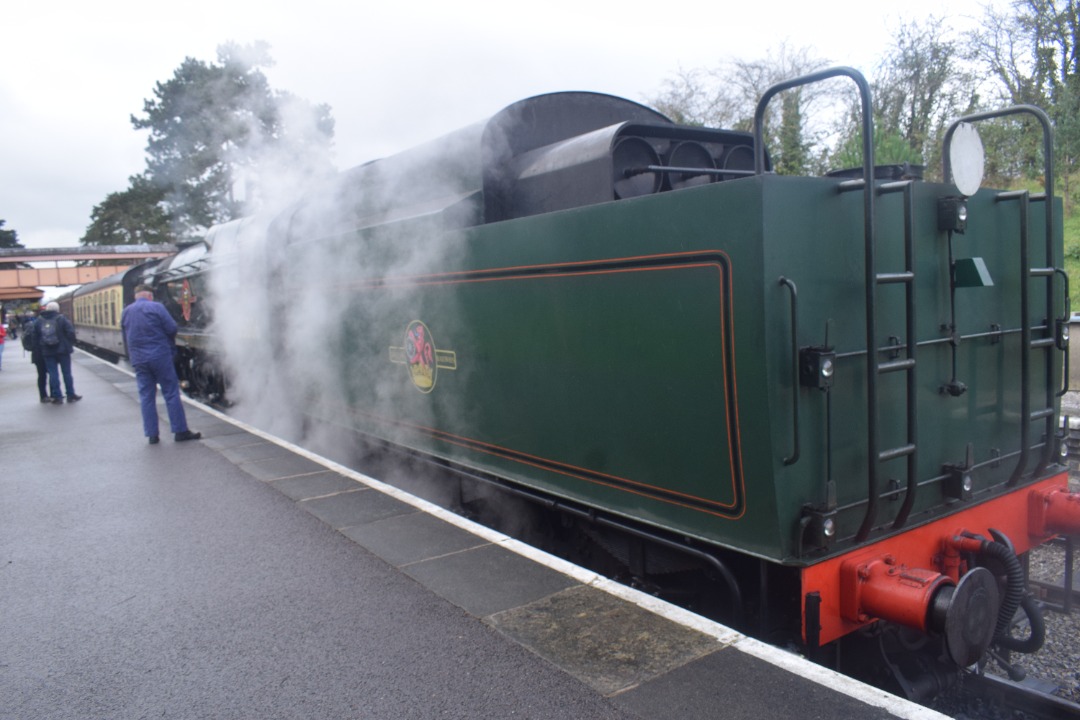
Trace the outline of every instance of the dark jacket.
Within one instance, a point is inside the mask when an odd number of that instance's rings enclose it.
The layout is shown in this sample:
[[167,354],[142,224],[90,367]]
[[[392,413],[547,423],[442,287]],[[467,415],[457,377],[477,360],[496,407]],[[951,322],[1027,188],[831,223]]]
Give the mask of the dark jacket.
[[143,298],[139,298],[123,310],[121,317],[121,326],[131,364],[136,365],[158,358],[172,357],[174,340],[178,328],[176,322],[161,303]]
[[42,365],[45,363],[36,331],[37,321],[35,318],[23,323],[23,347],[30,350],[31,358],[32,363]]
[[[34,342],[44,356],[55,356],[73,353],[76,336],[74,326],[65,316],[55,311],[46,311],[41,313],[34,325],[33,331],[35,335]],[[58,329],[59,342],[51,346],[44,343],[41,338],[41,329],[43,321],[52,318],[57,318],[59,324]]]

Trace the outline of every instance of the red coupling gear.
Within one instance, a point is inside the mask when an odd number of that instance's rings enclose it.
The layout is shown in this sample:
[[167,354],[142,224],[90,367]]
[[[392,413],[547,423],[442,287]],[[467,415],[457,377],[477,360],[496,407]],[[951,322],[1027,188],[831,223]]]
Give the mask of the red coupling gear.
[[[876,619],[888,621],[934,635],[943,636],[948,655],[957,666],[966,667],[978,661],[986,651],[992,641],[999,602],[996,580],[987,569],[979,567],[968,571],[957,584],[949,576],[930,570],[906,567],[897,563],[891,555],[874,558],[853,559],[841,564],[841,613],[848,620],[861,623]],[[966,552],[981,540],[957,536],[952,539],[959,551]]]
[[949,578],[935,571],[906,567],[897,563],[892,556],[887,555],[882,557],[847,561],[841,567],[841,613],[850,621],[863,623],[873,619],[882,619],[924,631],[928,630],[928,612],[937,591],[944,585],[954,585]]
[[1031,536],[1044,537],[1056,534],[1073,535],[1080,534],[1080,493],[1071,493],[1061,486],[1040,490],[1033,490],[1029,495],[1029,523]]

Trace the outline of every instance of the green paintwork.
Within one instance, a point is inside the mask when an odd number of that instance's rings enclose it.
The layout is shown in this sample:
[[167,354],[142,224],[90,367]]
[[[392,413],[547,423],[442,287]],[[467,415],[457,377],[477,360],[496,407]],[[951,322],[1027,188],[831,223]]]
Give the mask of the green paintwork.
[[[350,319],[341,345],[343,397],[332,418],[370,434],[690,537],[796,565],[844,550],[843,542],[816,556],[799,557],[798,536],[803,507],[826,502],[826,395],[817,389],[798,389],[801,457],[791,466],[793,405],[790,294],[778,281],[782,275],[798,285],[799,346],[830,344],[839,355],[832,394],[831,461],[838,502],[841,538],[858,530],[867,493],[867,428],[862,194],[839,192],[836,179],[761,176],[448,232],[441,231],[436,217],[407,221],[291,247],[290,263],[310,262],[316,244],[336,261],[320,270],[320,291],[346,300]],[[959,334],[973,336],[958,345],[958,377],[969,389],[958,398],[940,392],[951,376],[951,346],[946,342],[950,303],[947,237],[936,229],[936,200],[954,189],[920,182],[915,189],[916,280],[918,355],[918,476],[923,481],[940,476],[945,463],[962,463],[971,442],[977,464],[1019,450],[1019,211],[986,191],[971,199],[967,233],[953,239],[956,258],[982,257],[994,286],[958,289],[955,294]],[[904,374],[892,372],[879,382],[879,449],[905,444]],[[878,272],[903,271],[901,196],[878,197]],[[878,346],[905,339],[902,285],[888,285],[878,290]],[[1040,349],[1032,354],[1033,411],[1045,403],[1045,388],[1060,376],[1060,352]],[[1013,472],[1016,458],[975,470],[976,500],[993,496]],[[406,332],[420,327],[430,348],[429,383],[414,384]],[[1054,240],[1055,258],[1043,258],[1042,208],[1032,204],[1032,266],[1061,265],[1060,226]],[[919,490],[911,522],[930,520],[946,507],[939,481]],[[1031,279],[1031,318],[1040,326],[1046,313],[1046,279]],[[881,464],[881,484],[904,479],[904,458]],[[884,500],[876,525],[885,529],[901,503]],[[1046,423],[1032,422],[1031,444],[1038,444]],[[1026,470],[1034,470],[1040,451],[1035,449]]]
[[991,287],[994,283],[984,261],[979,257],[965,258],[956,260],[954,264],[955,282],[956,286],[962,288]]

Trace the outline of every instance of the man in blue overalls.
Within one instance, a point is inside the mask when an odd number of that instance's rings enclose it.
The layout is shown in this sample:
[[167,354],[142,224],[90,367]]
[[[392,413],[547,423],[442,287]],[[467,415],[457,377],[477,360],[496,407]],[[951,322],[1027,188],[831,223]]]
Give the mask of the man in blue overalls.
[[121,318],[121,328],[127,345],[129,359],[135,370],[145,436],[151,445],[159,443],[159,424],[156,406],[156,388],[160,385],[168,413],[171,428],[176,442],[201,439],[201,433],[189,430],[180,396],[179,383],[173,360],[173,348],[178,326],[163,305],[153,300],[153,291],[149,286],[141,285],[135,288],[135,302],[124,309]]

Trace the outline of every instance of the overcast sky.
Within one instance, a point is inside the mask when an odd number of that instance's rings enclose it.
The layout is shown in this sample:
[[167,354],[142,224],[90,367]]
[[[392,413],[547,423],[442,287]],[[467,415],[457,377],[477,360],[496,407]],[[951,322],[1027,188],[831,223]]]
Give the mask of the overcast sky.
[[88,227],[92,208],[144,169],[146,132],[133,130],[130,120],[153,95],[154,83],[167,81],[186,56],[213,63],[220,43],[268,41],[276,66],[266,71],[272,87],[331,107],[336,123],[335,162],[339,170],[407,148],[489,116],[510,103],[539,93],[566,90],[604,91],[639,101],[655,96],[680,68],[714,67],[726,59],[759,60],[784,43],[791,49],[812,48],[816,56],[859,69],[869,76],[899,24],[934,14],[960,29],[981,13],[981,0],[907,0],[903,4],[850,0],[819,2],[773,2],[550,0],[540,3],[485,2],[478,0],[344,1],[338,0],[190,0],[169,5],[141,0],[5,2],[0,50],[0,217],[27,248],[75,246]]

